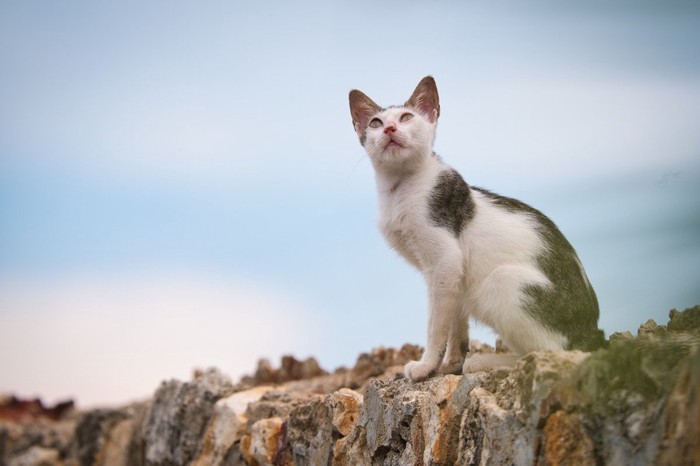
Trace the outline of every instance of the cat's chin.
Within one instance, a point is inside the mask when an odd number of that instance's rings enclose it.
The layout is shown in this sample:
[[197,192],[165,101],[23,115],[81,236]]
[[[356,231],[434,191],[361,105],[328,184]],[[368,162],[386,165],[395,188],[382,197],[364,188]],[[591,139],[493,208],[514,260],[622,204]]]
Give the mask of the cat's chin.
[[384,160],[388,161],[390,160],[396,162],[402,163],[411,156],[411,151],[404,147],[396,143],[391,143],[385,147],[381,155]]
[[420,152],[411,147],[401,146],[397,144],[396,146],[391,145],[386,147],[380,152],[370,156],[374,163],[375,169],[382,171],[401,172],[413,171],[418,163],[425,156]]

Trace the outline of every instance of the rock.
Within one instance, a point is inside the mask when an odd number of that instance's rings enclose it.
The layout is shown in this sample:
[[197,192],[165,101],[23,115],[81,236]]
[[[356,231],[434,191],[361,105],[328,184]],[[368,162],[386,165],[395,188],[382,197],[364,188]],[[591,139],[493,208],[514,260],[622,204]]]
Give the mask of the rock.
[[634,337],[630,331],[627,331],[623,332],[614,332],[614,333],[610,335],[609,340],[611,344],[613,344],[619,341],[623,341],[632,339]]
[[241,441],[247,430],[248,418],[246,414],[249,405],[258,401],[268,392],[273,390],[273,386],[260,386],[232,394],[219,400],[215,403],[213,415],[203,439],[201,448],[198,456],[193,462],[193,466],[204,466],[223,462],[234,444]]
[[251,427],[249,433],[243,436],[241,448],[244,457],[248,464],[253,464],[263,466],[272,466],[276,461],[279,441],[284,423],[282,419],[278,417],[271,417],[273,418],[262,419],[254,423]]
[[427,464],[443,464],[449,461],[454,452],[458,440],[453,422],[459,415],[450,401],[452,393],[458,385],[460,377],[451,375],[444,375],[419,384],[412,384],[406,378],[388,383],[378,381],[370,382],[364,396],[364,400],[356,426],[347,438],[336,444],[338,449],[333,456],[333,464],[338,465],[369,464],[413,464],[418,461]]
[[549,416],[544,427],[544,464],[552,466],[564,466],[593,465],[597,464],[594,442],[583,426],[585,417],[578,413],[568,413],[560,409]]
[[13,458],[22,456],[24,452],[34,447],[58,451],[61,457],[70,456],[72,451],[76,426],[76,420],[71,418],[55,421],[43,419],[28,422],[14,422],[0,421],[0,464],[3,464]]
[[657,335],[661,335],[665,334],[667,330],[665,326],[659,326],[654,320],[650,319],[645,323],[640,326],[638,330],[638,336],[653,334]]
[[278,457],[278,464],[311,465],[328,464],[339,441],[353,430],[360,416],[360,411],[363,401],[362,395],[350,389],[344,388],[326,396],[317,396],[306,402],[298,405],[289,415]]
[[399,350],[391,348],[376,348],[370,353],[364,353],[359,356],[355,365],[351,370],[346,373],[344,385],[349,388],[360,388],[369,378],[383,374],[387,369],[393,366],[402,366],[410,361],[420,359],[424,350],[420,346],[406,344]]
[[659,446],[660,453],[657,461],[659,465],[700,465],[700,447],[697,440],[700,436],[700,350],[697,347],[679,371],[679,375],[668,397],[665,408],[665,419],[663,423],[663,432]]
[[681,313],[675,309],[672,309],[669,313],[670,320],[667,327],[670,332],[675,332],[700,333],[700,305],[697,305],[692,308],[687,309]]
[[304,360],[300,361],[290,355],[282,356],[280,369],[274,369],[268,359],[259,359],[258,366],[254,375],[243,377],[241,382],[248,385],[273,384],[280,384],[291,381],[298,380],[303,380],[327,374],[319,365],[315,358],[311,357]]
[[326,402],[331,414],[332,418],[331,422],[336,431],[342,436],[348,435],[354,428],[359,417],[359,409],[363,402],[363,396],[359,393],[347,388],[342,388],[327,398]]
[[71,400],[60,402],[52,407],[45,407],[43,403],[40,399],[33,399],[29,400],[19,398],[13,395],[0,395],[0,420],[13,421],[35,421],[41,419],[58,420],[63,418],[71,412],[74,408],[74,402]]
[[97,409],[86,413],[82,415],[76,428],[75,437],[75,444],[76,454],[78,461],[81,466],[88,466],[98,464],[103,464],[101,453],[110,436],[113,434],[114,427],[122,421],[128,419],[127,413],[117,409]]
[[[459,464],[504,464],[517,458],[521,464],[532,464],[532,453],[527,448],[528,444],[520,440],[516,433],[520,431],[522,427],[510,411],[499,405],[496,395],[481,387],[475,387],[469,394],[469,402],[461,420],[458,458]],[[519,452],[522,456],[516,456]]]
[[98,455],[93,464],[96,466],[136,466],[142,464],[139,457],[134,458],[131,453],[133,451],[131,445],[134,435],[135,423],[133,419],[123,419],[114,425],[104,443]]
[[332,453],[335,439],[331,412],[323,396],[317,396],[312,399],[297,406],[290,414],[287,420],[285,434],[280,451],[280,464],[309,465],[328,464]]
[[279,387],[268,391],[256,402],[249,404],[246,411],[247,423],[249,429],[253,424],[259,420],[274,417],[287,418],[296,407],[308,401],[317,399],[319,395],[312,392],[307,392],[299,390],[297,385],[297,390],[291,390],[286,387]]
[[144,448],[143,435],[143,426],[149,407],[149,403],[136,403],[120,410],[96,410],[88,412],[82,419],[76,431],[76,441],[79,447],[78,458],[81,464],[100,466],[141,466],[143,462],[142,453]]
[[520,464],[534,464],[535,447],[541,427],[549,413],[546,402],[553,387],[587,358],[587,353],[572,351],[531,353],[519,361],[514,370],[498,369],[477,378],[463,377],[462,382],[467,386],[460,390],[461,405],[465,405],[461,420],[459,451],[459,464],[471,464],[485,461],[500,465],[517,459]]
[[143,431],[144,441],[145,464],[149,466],[161,465],[186,464],[193,460],[202,443],[205,431],[214,413],[214,406],[217,401],[230,393],[232,389],[231,381],[215,369],[210,369],[190,382],[184,383],[174,380],[162,383],[155,395],[146,418]]
[[58,466],[62,465],[59,452],[57,450],[53,449],[36,446],[32,446],[26,451],[7,462],[7,466]]
[[[694,395],[691,387],[680,384],[686,366],[691,365],[696,353],[700,347],[700,339],[686,335],[646,336],[613,345],[609,350],[594,353],[569,376],[557,384],[548,401],[550,406],[563,406],[567,411],[585,414],[585,423],[588,434],[594,441],[596,455],[610,464],[656,464],[656,458],[662,450],[663,422],[668,416],[669,397],[674,386],[679,387],[675,397],[691,404]],[[688,414],[694,423],[700,422],[697,412]]]
[[[314,368],[314,364],[288,360],[277,370],[264,363],[258,365],[256,376],[235,386],[215,369],[198,372],[190,382],[164,381],[151,400],[121,408],[95,410],[65,415],[56,420],[46,416],[16,416],[0,421],[0,465],[34,464],[72,466],[87,464],[118,466],[171,465],[386,465],[446,465],[469,464],[560,465],[630,464],[649,465],[700,465],[700,339],[697,306],[682,312],[671,311],[668,327],[647,321],[634,338],[629,332],[612,339],[614,344],[595,352],[537,352],[526,355],[511,369],[504,368],[464,375],[442,375],[414,384],[402,376],[402,365],[420,356],[421,348],[407,344],[401,350],[380,348],[360,356],[355,367],[329,374]],[[470,351],[495,351],[491,348],[472,342]],[[261,385],[257,382],[268,380],[288,380]]]

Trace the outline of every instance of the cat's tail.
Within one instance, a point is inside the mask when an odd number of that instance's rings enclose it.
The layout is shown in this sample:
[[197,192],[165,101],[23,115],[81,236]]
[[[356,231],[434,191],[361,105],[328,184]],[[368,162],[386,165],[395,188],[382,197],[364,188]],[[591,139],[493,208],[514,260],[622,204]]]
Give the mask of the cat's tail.
[[579,335],[579,338],[575,341],[570,341],[570,348],[572,349],[590,352],[600,349],[604,349],[609,346],[609,342],[605,337],[604,331],[597,329],[595,331],[589,332],[584,335]]

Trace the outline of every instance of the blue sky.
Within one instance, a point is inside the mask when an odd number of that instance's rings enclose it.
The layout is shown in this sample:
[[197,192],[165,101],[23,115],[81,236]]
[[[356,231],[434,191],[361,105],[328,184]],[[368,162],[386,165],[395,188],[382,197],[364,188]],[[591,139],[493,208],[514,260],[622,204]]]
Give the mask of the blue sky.
[[[0,328],[0,391],[54,398],[73,397],[83,404],[116,403],[148,395],[163,378],[187,378],[192,368],[216,365],[235,378],[252,370],[258,357],[316,356],[326,369],[352,364],[358,353],[375,347],[424,342],[427,303],[421,277],[386,247],[375,226],[376,208],[372,170],[351,127],[346,93],[357,87],[382,104],[403,103],[423,75],[436,77],[442,109],[435,149],[471,183],[526,201],[551,216],[575,246],[600,297],[602,328],[609,332],[631,330],[650,317],[665,323],[668,310],[700,303],[700,10],[693,2],[571,2],[496,3],[414,2],[147,2],[94,3],[25,1],[0,3]],[[485,328],[473,327],[472,337],[492,342],[493,336]]]

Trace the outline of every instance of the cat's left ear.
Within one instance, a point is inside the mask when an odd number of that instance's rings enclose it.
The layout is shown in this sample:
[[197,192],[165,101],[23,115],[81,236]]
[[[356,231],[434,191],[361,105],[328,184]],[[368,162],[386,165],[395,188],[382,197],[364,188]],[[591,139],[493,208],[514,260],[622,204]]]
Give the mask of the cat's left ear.
[[349,93],[349,101],[351,114],[352,118],[353,126],[358,136],[361,140],[363,142],[364,135],[370,118],[382,109],[382,108],[366,95],[360,91],[355,89]]
[[425,76],[419,83],[411,96],[405,104],[406,107],[411,107],[417,110],[423,114],[429,119],[431,123],[435,123],[440,115],[439,97],[435,81],[431,76]]

